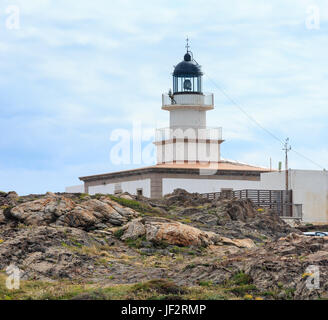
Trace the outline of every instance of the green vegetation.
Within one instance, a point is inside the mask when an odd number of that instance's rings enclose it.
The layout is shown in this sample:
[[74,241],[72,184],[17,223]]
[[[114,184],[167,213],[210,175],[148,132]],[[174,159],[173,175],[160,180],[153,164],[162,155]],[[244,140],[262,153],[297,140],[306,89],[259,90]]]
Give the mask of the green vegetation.
[[189,247],[188,247],[172,246],[174,247],[169,248],[169,252],[172,253],[186,255],[190,255],[194,256],[198,254],[199,256],[201,253],[201,249],[197,250],[199,251],[194,250]]
[[146,241],[146,237],[145,236],[141,236],[143,237],[140,237],[136,239],[129,239],[124,242],[130,247],[133,248],[138,248],[138,249],[142,247],[143,247],[141,243]]
[[[6,280],[6,275],[0,272],[0,300],[58,300],[80,299],[91,300],[125,300],[129,299],[136,300],[161,300],[182,299],[186,300],[205,299],[217,300],[228,299],[234,299],[234,296],[224,291],[224,289],[214,286],[209,287],[199,286],[185,288],[180,286],[169,280],[162,279],[143,282],[144,283],[116,285],[101,286],[91,282],[85,283],[77,283],[70,281],[56,281],[52,282],[24,280],[20,282],[20,289],[16,290],[11,290],[7,289],[5,284]],[[109,278],[114,279],[111,275]]]
[[199,281],[199,285],[202,286],[209,287],[213,285],[213,282],[211,281]]
[[113,195],[108,195],[112,200],[122,205],[133,209],[141,213],[148,213],[150,212],[155,213],[159,213],[159,211],[149,205],[148,204],[139,202],[140,201],[133,200],[117,197]]
[[123,236],[124,232],[125,231],[121,228],[117,230],[112,234],[118,239],[119,239]]
[[14,206],[4,206],[2,207],[4,216],[6,217],[10,216],[10,212],[13,207]]
[[185,289],[175,284],[174,282],[162,279],[154,279],[156,280],[151,280],[147,282],[141,283],[139,283],[133,286],[133,290],[137,292],[139,291],[155,293],[160,294],[182,294],[187,293]]
[[81,200],[83,200],[88,197],[89,197],[89,194],[85,193],[81,193],[79,196],[80,201]]
[[252,283],[252,278],[248,275],[243,272],[239,272],[235,274],[234,274],[231,280],[235,285],[247,285],[251,283]]
[[253,292],[257,292],[258,291],[255,285],[241,285],[239,286],[235,286],[231,288],[230,288],[227,290],[233,293],[238,296],[245,296],[245,295]]
[[251,293],[255,292],[259,292],[255,285],[252,284],[253,281],[251,277],[245,273],[241,271],[242,272],[235,273],[225,284],[226,289],[227,287],[227,291],[231,292],[236,295],[240,297],[251,296]]

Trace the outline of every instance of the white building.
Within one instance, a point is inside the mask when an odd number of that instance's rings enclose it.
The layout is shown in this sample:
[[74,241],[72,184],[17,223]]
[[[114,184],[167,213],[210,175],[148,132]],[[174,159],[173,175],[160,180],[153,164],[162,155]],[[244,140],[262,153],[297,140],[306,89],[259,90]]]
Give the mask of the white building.
[[[309,223],[328,223],[328,171],[304,170],[289,170],[289,188],[292,192],[293,204],[302,204],[302,211],[303,215],[302,220]],[[273,172],[261,174],[261,180],[258,188],[264,190],[281,190],[285,188],[285,171],[283,172]]]
[[[123,192],[142,195],[152,198],[159,198],[177,188],[181,188],[190,192],[209,193],[230,190],[263,189],[284,190],[284,174],[279,172],[272,172],[268,169],[230,161],[222,161],[220,155],[220,147],[223,142],[221,127],[211,128],[207,127],[206,122],[207,112],[214,109],[214,97],[212,93],[204,94],[202,86],[202,78],[203,74],[200,66],[194,60],[191,52],[188,49],[183,61],[176,66],[173,73],[173,92],[162,96],[162,110],[170,111],[170,124],[168,128],[157,129],[155,143],[157,150],[157,164],[152,166],[137,169],[80,177],[84,185],[65,188],[67,192],[76,192],[112,194]],[[293,191],[293,203],[303,205],[303,213],[305,221],[314,222],[328,222],[328,184],[326,172],[306,171],[293,171],[289,172],[290,178],[290,187]]]

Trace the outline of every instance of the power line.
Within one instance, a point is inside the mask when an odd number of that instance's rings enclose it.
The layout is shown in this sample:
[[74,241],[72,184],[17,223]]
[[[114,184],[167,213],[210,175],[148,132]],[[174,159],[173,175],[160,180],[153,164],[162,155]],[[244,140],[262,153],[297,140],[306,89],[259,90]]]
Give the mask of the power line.
[[[206,74],[207,77],[218,90],[236,107],[250,120],[263,130],[269,135],[273,138],[279,142],[284,145],[286,143],[285,142],[270,131],[264,127],[253,117],[244,110],[232,97],[212,79],[207,75]],[[297,151],[293,149],[290,150],[295,153],[301,157],[305,159],[324,170],[325,170],[325,168],[311,159]]]

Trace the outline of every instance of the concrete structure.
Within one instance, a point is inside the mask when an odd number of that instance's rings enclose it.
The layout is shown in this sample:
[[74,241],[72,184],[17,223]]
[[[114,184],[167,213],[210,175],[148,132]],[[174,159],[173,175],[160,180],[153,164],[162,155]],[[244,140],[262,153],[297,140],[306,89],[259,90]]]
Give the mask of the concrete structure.
[[[293,191],[293,203],[298,204],[302,204],[303,220],[304,222],[315,223],[328,223],[328,171],[304,170],[289,170],[289,189]],[[281,172],[262,173],[258,189],[269,190],[280,190],[285,189],[285,171]]]
[[[162,95],[162,110],[170,111],[170,124],[168,128],[157,129],[154,143],[157,149],[157,165],[136,169],[82,177],[79,179],[84,182],[84,186],[67,187],[65,192],[83,192],[93,194],[99,193],[110,194],[125,192],[142,195],[153,198],[161,197],[177,188],[182,188],[190,192],[206,193],[217,192],[227,189],[240,190],[246,189],[285,190],[285,172],[271,172],[267,169],[235,162],[220,160],[220,147],[223,141],[221,127],[208,128],[206,124],[206,113],[214,108],[214,94],[204,94],[202,90],[202,78],[203,74],[200,67],[194,60],[192,54],[188,49],[183,61],[175,67],[173,75],[173,91]],[[289,174],[290,188],[293,192],[293,204],[303,204],[303,220],[307,222],[328,222],[328,181],[327,172],[291,170]]]
[[[145,196],[154,198],[161,197],[177,188],[183,188],[191,192],[210,192],[227,188],[231,189],[238,188],[256,188],[260,179],[260,173],[270,171],[267,169],[234,162],[220,160],[220,146],[223,141],[222,136],[222,131],[221,127],[209,128],[206,124],[206,113],[214,108],[214,97],[212,93],[206,94],[202,91],[202,78],[203,74],[200,66],[195,61],[188,48],[183,60],[175,68],[173,74],[173,91],[162,95],[162,110],[170,111],[170,124],[168,128],[157,129],[154,143],[157,149],[157,164],[153,166],[131,170],[88,176],[79,178],[84,182],[84,192],[92,194],[99,193],[109,193],[128,192],[132,194],[141,194]],[[68,187],[66,192],[75,192],[80,189],[76,187]]]
[[[257,188],[260,181],[260,173],[266,171],[265,169],[237,163],[221,161],[215,164],[180,164],[176,163],[166,164],[158,164],[153,166],[136,169],[83,177],[79,178],[84,182],[84,192],[92,194],[99,193],[112,193],[128,192],[132,194],[141,194],[147,197],[158,198],[166,194],[170,193],[177,188],[183,188],[190,192],[211,192],[227,188],[231,189],[240,188]],[[70,192],[69,187],[65,191]]]

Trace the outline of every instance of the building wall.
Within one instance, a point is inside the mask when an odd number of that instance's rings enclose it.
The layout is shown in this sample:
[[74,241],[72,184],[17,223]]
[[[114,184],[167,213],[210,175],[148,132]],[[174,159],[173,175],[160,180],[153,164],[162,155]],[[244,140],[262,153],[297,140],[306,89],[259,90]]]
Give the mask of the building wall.
[[175,127],[182,128],[202,127],[206,127],[206,111],[197,110],[193,110],[180,109],[176,110],[171,110],[170,113],[170,126],[171,128]]
[[89,186],[88,191],[89,194],[93,195],[97,193],[108,194],[114,194],[117,187],[120,186],[122,192],[127,192],[131,194],[136,195],[137,193],[137,189],[142,188],[143,190],[143,194],[146,198],[151,196],[151,186],[150,179],[143,179],[143,180],[121,181],[122,182],[110,183],[105,185],[103,184],[91,186]]
[[167,142],[164,144],[157,145],[157,163],[183,162],[185,161],[194,162],[192,161],[206,162],[210,161],[213,162],[218,162],[220,159],[220,143],[217,141],[205,141],[199,142],[185,141]]
[[[293,202],[296,204],[302,204],[303,208],[303,222],[322,223],[328,223],[328,172],[324,171],[306,170],[289,170],[289,188],[293,190]],[[275,172],[273,173],[265,173],[261,174],[261,181],[260,188],[268,190],[271,189],[285,189],[285,172]]]
[[259,187],[260,181],[236,180],[212,179],[193,179],[183,178],[185,179],[177,178],[163,178],[163,195],[173,192],[177,188],[181,188],[186,190],[189,192],[207,193],[212,192],[219,192],[223,188],[231,188],[235,190],[246,189],[258,189]]

